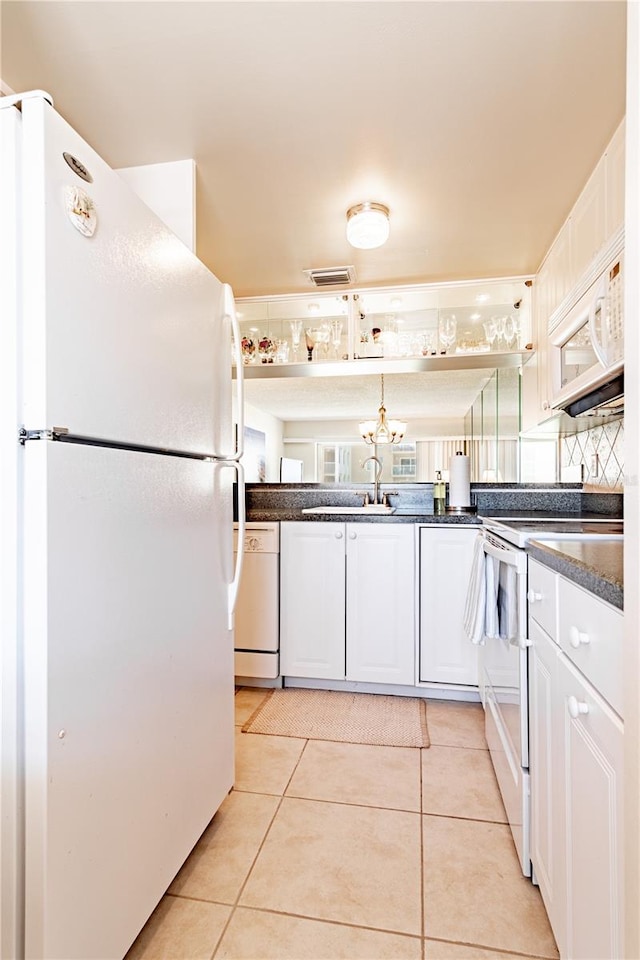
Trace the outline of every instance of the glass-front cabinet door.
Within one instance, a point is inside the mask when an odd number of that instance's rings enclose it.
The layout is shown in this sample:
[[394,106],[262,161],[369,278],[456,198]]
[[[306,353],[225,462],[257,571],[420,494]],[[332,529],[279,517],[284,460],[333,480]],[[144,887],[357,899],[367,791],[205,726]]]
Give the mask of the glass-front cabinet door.
[[411,359],[428,360],[446,357],[510,353],[523,350],[530,339],[530,287],[524,278],[516,278],[503,281],[479,281],[329,293],[299,294],[273,298],[240,298],[237,302],[243,361],[246,366],[265,368],[272,365],[323,364],[365,359],[404,360]]

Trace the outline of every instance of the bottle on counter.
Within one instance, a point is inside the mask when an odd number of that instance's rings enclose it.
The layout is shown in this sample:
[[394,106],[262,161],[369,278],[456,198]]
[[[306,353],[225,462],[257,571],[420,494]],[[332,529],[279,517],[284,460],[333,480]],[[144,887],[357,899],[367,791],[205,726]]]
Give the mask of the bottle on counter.
[[433,486],[434,515],[443,515],[446,511],[446,483],[442,479],[441,471],[437,470],[436,473],[436,479]]

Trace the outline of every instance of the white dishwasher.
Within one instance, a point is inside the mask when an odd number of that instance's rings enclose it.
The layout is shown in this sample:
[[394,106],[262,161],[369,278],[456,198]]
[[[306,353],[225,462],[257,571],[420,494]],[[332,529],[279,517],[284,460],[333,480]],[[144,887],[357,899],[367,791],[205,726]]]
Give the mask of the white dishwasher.
[[[246,522],[243,567],[235,615],[235,674],[237,678],[272,680],[279,677],[279,523]],[[234,550],[237,550],[237,527],[234,527]]]

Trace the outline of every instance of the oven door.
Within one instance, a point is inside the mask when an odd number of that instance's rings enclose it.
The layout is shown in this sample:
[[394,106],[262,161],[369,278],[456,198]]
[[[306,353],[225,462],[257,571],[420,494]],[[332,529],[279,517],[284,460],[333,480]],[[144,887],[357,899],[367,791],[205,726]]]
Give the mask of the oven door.
[[[513,625],[507,630],[502,617],[497,617],[498,631],[491,630],[492,612],[488,607],[486,622],[490,626],[480,655],[485,694],[485,731],[492,761],[523,872],[527,876],[531,875],[529,844],[528,704],[527,635],[527,558],[525,552],[508,544],[485,530],[483,546],[488,575],[487,603],[491,605],[491,583],[497,575],[500,586],[497,602],[510,611],[507,620]],[[500,592],[508,588],[510,595],[504,598]]]

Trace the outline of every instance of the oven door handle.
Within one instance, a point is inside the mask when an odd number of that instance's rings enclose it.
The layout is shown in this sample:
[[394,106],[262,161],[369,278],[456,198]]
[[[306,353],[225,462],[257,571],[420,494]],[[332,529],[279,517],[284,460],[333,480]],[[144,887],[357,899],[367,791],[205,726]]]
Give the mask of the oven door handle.
[[518,574],[526,574],[527,555],[522,551],[505,549],[493,546],[490,542],[485,539],[483,543],[483,550],[485,554],[501,562],[509,565],[515,567]]
[[533,641],[527,637],[523,637],[519,638],[513,638],[508,641],[509,645],[521,649],[526,649],[529,647],[533,646]]

